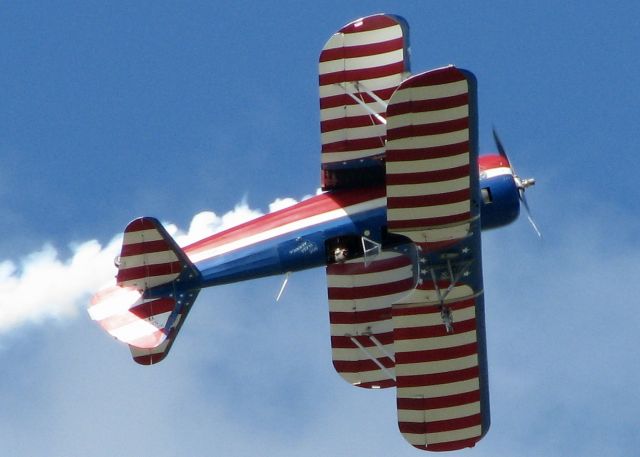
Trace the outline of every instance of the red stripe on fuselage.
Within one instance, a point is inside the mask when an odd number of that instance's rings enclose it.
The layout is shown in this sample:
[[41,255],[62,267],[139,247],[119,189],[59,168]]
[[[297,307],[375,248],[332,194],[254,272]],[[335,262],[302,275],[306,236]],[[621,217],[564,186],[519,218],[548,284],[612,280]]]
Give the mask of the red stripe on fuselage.
[[492,154],[482,155],[478,158],[479,166],[480,171],[484,171],[488,169],[497,168],[511,168],[510,164],[508,160],[505,156],[495,153]]
[[292,206],[260,217],[211,236],[185,247],[184,250],[187,255],[194,255],[200,252],[222,246],[229,243],[273,229],[307,218],[384,197],[386,189],[380,188],[361,189],[321,194]]

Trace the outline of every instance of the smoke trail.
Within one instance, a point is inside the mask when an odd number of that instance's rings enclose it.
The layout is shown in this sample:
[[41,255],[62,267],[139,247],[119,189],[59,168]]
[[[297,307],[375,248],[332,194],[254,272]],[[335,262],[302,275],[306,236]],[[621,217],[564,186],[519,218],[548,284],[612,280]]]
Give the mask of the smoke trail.
[[78,244],[72,248],[73,254],[68,260],[62,260],[54,247],[46,245],[39,251],[30,254],[23,258],[18,265],[11,261],[3,261],[0,265],[0,332],[4,333],[27,323],[38,323],[48,319],[61,319],[76,316],[81,301],[108,280],[109,276],[113,276],[113,259],[119,249],[122,237],[116,237],[104,247],[94,240]]
[[[113,260],[119,252],[122,241],[122,235],[118,235],[104,246],[95,240],[74,244],[71,249],[72,255],[66,259],[61,259],[58,251],[52,246],[47,244],[40,250],[25,256],[18,263],[8,260],[0,261],[0,335],[28,324],[36,324],[48,320],[59,320],[75,317],[79,311],[84,309],[91,295],[106,284],[113,281],[116,271]],[[213,212],[207,211],[196,214],[193,218],[187,231],[183,232],[174,224],[165,224],[167,229],[180,245],[185,245],[209,235],[255,218],[263,214],[260,210],[251,209],[244,199],[232,210],[220,216]],[[296,203],[296,199],[280,198],[269,204],[269,210],[274,211]]]

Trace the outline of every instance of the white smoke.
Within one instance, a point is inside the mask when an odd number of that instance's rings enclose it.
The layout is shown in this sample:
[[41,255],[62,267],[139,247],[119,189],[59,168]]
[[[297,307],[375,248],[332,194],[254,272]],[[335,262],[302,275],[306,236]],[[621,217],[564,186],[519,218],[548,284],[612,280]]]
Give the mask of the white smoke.
[[252,209],[248,205],[244,199],[235,206],[233,210],[229,211],[221,216],[211,211],[204,211],[195,215],[192,220],[186,233],[173,224],[164,224],[165,228],[174,238],[180,246],[185,246],[210,235],[256,218],[264,214],[260,210]]
[[27,323],[38,323],[48,319],[60,319],[74,316],[78,311],[80,303],[107,281],[113,274],[113,260],[121,244],[121,237],[116,237],[104,247],[94,240],[75,245],[72,249],[73,253],[69,259],[63,260],[59,258],[59,254],[53,246],[47,244],[39,251],[27,255],[17,264],[9,260],[0,263],[0,332],[4,333]]
[[[103,246],[96,239],[71,245],[72,255],[66,259],[60,258],[60,253],[52,246],[46,243],[41,250],[27,255],[17,262],[10,260],[0,261],[0,335],[28,324],[36,324],[48,320],[59,320],[73,317],[84,310],[92,294],[105,285],[113,281],[116,271],[113,261],[120,249],[123,235],[117,235],[110,242]],[[243,200],[232,210],[220,216],[213,212],[205,211],[194,215],[187,232],[180,230],[176,225],[168,223],[164,225],[179,244],[183,246],[210,235],[263,215],[261,211],[252,208]],[[291,198],[278,198],[268,206],[270,213],[298,202]]]

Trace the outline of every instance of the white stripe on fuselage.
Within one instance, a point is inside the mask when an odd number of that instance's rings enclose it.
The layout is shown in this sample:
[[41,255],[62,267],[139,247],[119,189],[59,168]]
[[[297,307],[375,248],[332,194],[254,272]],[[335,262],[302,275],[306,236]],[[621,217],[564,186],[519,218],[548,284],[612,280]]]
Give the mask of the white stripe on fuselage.
[[188,255],[191,261],[195,263],[208,259],[281,236],[317,225],[329,222],[386,206],[386,197],[382,197],[353,205],[345,208],[341,208],[307,217],[260,233],[239,239],[223,245],[208,249]]
[[482,179],[488,179],[504,175],[513,175],[512,170],[508,167],[498,167],[494,168],[490,168],[482,171],[480,175]]

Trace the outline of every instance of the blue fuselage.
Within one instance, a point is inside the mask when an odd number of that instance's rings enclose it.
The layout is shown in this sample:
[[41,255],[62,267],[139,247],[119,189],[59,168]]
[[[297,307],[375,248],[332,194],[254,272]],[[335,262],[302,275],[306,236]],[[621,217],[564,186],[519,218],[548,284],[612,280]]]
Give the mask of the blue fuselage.
[[[184,249],[201,273],[199,288],[297,271],[326,265],[333,262],[332,251],[334,245],[345,245],[354,257],[362,254],[362,237],[383,245],[388,241],[386,237],[387,213],[384,189],[372,190],[352,189],[324,193],[277,212],[266,215],[208,238]],[[517,218],[519,211],[518,191],[511,174],[501,174],[490,177],[480,175],[479,185],[482,190],[481,217],[481,229],[485,230],[507,225]]]

